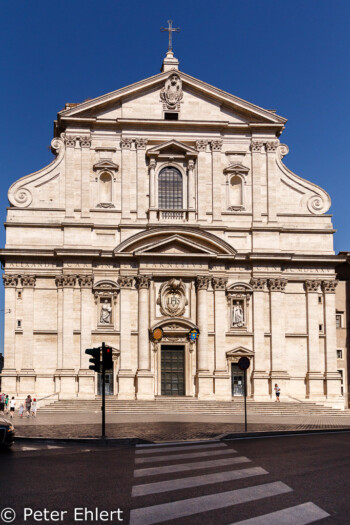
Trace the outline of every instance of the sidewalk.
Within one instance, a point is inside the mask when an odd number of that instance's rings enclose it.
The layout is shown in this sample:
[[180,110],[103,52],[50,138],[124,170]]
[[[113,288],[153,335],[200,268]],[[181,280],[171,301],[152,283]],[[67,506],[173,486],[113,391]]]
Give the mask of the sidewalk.
[[[244,415],[226,416],[198,415],[154,415],[106,414],[106,433],[108,438],[126,438],[147,440],[153,442],[216,439],[228,434],[244,432]],[[101,434],[101,414],[93,412],[68,413],[46,413],[41,415],[39,410],[36,418],[26,418],[20,419],[17,413],[12,421],[15,426],[17,436],[26,437],[65,438],[98,438]],[[350,429],[350,417],[300,416],[296,417],[280,416],[266,416],[252,415],[248,415],[248,432],[266,432],[339,429]]]

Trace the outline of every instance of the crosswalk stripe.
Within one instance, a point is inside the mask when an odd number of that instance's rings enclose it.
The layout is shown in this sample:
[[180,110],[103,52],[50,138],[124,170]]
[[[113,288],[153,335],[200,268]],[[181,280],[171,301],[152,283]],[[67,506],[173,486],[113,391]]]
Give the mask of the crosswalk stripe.
[[209,457],[221,455],[228,455],[232,453],[236,453],[236,451],[229,448],[221,450],[208,451],[198,452],[194,452],[188,451],[187,453],[172,455],[171,456],[167,455],[156,456],[136,458],[135,461],[136,464],[153,462],[168,461],[173,461],[179,459],[187,459],[203,457]]
[[[196,449],[200,450],[218,448],[228,448],[226,444],[222,443],[216,443],[214,444],[207,444],[193,445],[175,446],[167,449],[167,453],[169,453],[186,450],[196,450]],[[164,448],[159,449],[155,448],[150,448],[146,449],[138,449],[134,452],[137,454],[154,454],[158,452],[164,452]]]
[[275,482],[266,484],[210,495],[193,498],[131,510],[129,525],[149,525],[195,514],[223,508],[242,503],[282,494],[293,491],[290,487],[281,482]]
[[138,469],[134,471],[134,477],[140,477],[150,475],[155,475],[167,473],[186,471],[190,470],[201,469],[226,466],[232,464],[236,464],[249,462],[252,461],[245,457],[236,457],[232,458],[228,457],[228,458],[210,461],[193,462],[189,463],[184,463],[176,465],[169,465],[163,466]]
[[191,477],[152,483],[149,484],[137,485],[132,488],[132,497],[166,492],[176,490],[224,482],[256,476],[269,473],[262,468],[258,467],[229,471],[206,475],[195,476]]
[[22,447],[21,450],[24,451],[35,451],[40,449],[33,447],[32,447]]
[[[143,448],[162,447],[167,447],[176,446],[180,443],[176,442],[168,442],[166,443],[154,443],[140,444],[136,444],[136,448]],[[211,441],[185,441],[186,445],[199,444],[205,444],[212,443],[210,444],[217,443],[221,443],[221,442],[217,440],[213,440]]]
[[260,525],[263,523],[267,523],[270,525],[288,525],[292,524],[297,525],[306,525],[308,524],[330,516],[329,514],[311,502],[299,505],[253,518],[231,524],[232,525]]

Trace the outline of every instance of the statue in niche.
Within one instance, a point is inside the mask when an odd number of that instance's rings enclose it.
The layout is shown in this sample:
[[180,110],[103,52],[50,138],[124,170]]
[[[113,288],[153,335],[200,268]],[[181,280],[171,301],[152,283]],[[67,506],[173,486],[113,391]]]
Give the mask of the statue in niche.
[[104,302],[104,303],[101,304],[100,323],[103,324],[111,324],[111,318],[112,308],[109,301],[106,298]]
[[237,302],[233,305],[232,316],[232,324],[233,326],[242,327],[244,324],[244,315],[242,307],[239,301],[235,301]]

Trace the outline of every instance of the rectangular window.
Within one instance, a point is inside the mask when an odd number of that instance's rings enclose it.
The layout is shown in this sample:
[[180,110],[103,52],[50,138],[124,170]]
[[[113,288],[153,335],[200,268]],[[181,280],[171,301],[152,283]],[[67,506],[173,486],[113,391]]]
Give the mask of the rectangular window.
[[321,304],[322,302],[322,296],[318,296],[318,303]]
[[343,370],[338,370],[339,375],[340,373],[341,381],[341,395],[344,395],[344,379]]
[[22,327],[22,320],[17,319],[17,329],[21,329]]
[[323,332],[323,324],[319,324],[319,331],[322,332]]
[[22,297],[22,291],[18,291],[17,294],[18,299],[21,299]]
[[167,113],[164,113],[164,119],[167,120],[178,120],[178,113],[169,112],[165,112]]
[[342,349],[337,349],[337,357],[338,359],[342,359],[343,358]]
[[336,328],[341,328],[342,326],[342,315],[340,314],[336,314]]

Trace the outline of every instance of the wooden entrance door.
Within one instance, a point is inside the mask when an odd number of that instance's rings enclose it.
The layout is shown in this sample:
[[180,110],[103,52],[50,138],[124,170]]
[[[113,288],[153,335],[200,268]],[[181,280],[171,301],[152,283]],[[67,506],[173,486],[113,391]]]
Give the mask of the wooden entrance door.
[[161,394],[167,396],[185,396],[185,391],[184,378],[185,378],[184,355],[184,345],[162,345],[161,350]]

